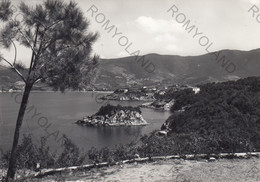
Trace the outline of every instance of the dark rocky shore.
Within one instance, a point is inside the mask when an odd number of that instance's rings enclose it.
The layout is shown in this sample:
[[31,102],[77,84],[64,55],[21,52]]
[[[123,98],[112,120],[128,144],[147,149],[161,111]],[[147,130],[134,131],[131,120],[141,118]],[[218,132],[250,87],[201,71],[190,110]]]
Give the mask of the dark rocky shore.
[[152,102],[143,103],[140,107],[147,108],[156,109],[166,111],[170,111],[170,109],[174,104],[174,99],[158,99],[160,100],[156,100]]
[[101,107],[97,113],[91,116],[87,116],[82,119],[83,120],[79,120],[75,123],[82,125],[91,126],[115,126],[136,125],[147,125],[148,123],[143,119],[141,111],[139,107],[123,106],[119,105],[115,106],[111,105],[107,104],[109,105],[103,106]]

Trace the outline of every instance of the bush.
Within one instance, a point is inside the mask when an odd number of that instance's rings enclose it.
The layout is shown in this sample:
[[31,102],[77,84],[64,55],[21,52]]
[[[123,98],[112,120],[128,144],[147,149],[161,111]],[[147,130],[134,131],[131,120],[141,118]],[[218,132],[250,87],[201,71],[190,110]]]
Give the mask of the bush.
[[[52,153],[49,148],[46,144],[46,140],[43,136],[41,139],[40,146],[38,146],[34,144],[33,143],[31,135],[24,135],[21,144],[18,145],[17,154],[17,168],[20,169],[25,169],[23,168],[34,170],[36,169],[36,164],[38,163],[40,164],[40,168],[49,168],[66,167],[74,165],[81,165],[85,159],[85,156],[80,156],[79,148],[69,139],[64,135],[63,138],[64,143],[63,144],[63,151],[59,154],[55,153],[57,152]],[[10,155],[10,150],[3,155],[3,156],[1,160],[5,166],[3,167],[7,167]]]
[[63,137],[63,145],[64,149],[63,151],[58,158],[56,162],[56,167],[65,167],[70,166],[81,165],[84,161],[86,157],[87,156],[80,156],[80,152],[78,147],[68,138],[67,138],[65,134]]
[[123,160],[129,160],[134,158],[136,153],[137,153],[137,147],[135,146],[136,145],[132,143],[130,144],[122,145],[122,144],[118,146],[114,146],[113,148],[104,147],[99,150],[93,147],[89,150],[88,155],[89,159],[96,163],[103,162],[107,162],[110,164]]

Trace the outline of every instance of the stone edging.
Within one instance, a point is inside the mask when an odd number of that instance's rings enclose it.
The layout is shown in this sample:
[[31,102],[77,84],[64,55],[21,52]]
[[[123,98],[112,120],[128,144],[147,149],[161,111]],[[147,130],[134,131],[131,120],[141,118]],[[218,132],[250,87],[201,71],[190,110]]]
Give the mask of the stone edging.
[[113,164],[109,164],[108,162],[99,163],[95,164],[90,164],[79,166],[74,166],[61,168],[53,169],[43,169],[39,172],[35,173],[33,177],[39,178],[43,177],[47,175],[51,175],[57,173],[65,171],[69,171],[81,169],[91,169],[96,167],[99,168],[109,166],[124,164],[132,163],[136,162],[139,163],[146,162],[150,162],[158,160],[175,159],[180,159],[193,160],[202,159],[219,158],[223,158],[221,159],[228,158],[238,158],[243,159],[253,157],[260,157],[260,152],[251,152],[249,153],[230,153],[210,154],[197,154],[181,155],[161,156],[149,157],[143,158],[139,158],[128,160],[124,160]]

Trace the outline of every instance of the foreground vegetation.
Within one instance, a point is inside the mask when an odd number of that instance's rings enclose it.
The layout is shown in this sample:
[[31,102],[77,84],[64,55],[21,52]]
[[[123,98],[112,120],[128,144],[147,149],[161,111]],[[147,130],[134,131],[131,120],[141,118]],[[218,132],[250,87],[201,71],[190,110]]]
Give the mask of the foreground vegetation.
[[[46,144],[46,140],[43,136],[39,145],[34,144],[31,135],[24,135],[21,144],[18,145],[17,162],[17,169],[28,169],[36,171],[43,168],[54,168],[72,166],[77,165],[81,165],[86,158],[86,156],[81,156],[79,148],[69,139],[64,135],[63,138],[63,145],[62,143],[63,150],[60,152],[51,152],[50,148]],[[0,168],[8,168],[8,161],[10,157],[10,151],[7,151],[2,157],[0,161]]]

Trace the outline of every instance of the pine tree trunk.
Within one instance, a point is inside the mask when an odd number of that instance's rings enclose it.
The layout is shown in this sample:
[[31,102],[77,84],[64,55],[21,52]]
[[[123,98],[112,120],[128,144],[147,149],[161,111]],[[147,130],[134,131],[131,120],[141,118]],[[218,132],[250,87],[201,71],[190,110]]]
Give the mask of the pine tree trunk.
[[16,168],[17,149],[18,142],[19,140],[20,128],[21,128],[23,119],[26,109],[29,97],[32,86],[31,84],[27,84],[26,83],[25,88],[23,95],[22,101],[20,106],[19,113],[17,119],[15,131],[14,136],[12,149],[11,154],[9,161],[9,163],[7,175],[7,181],[10,179],[14,179]]

